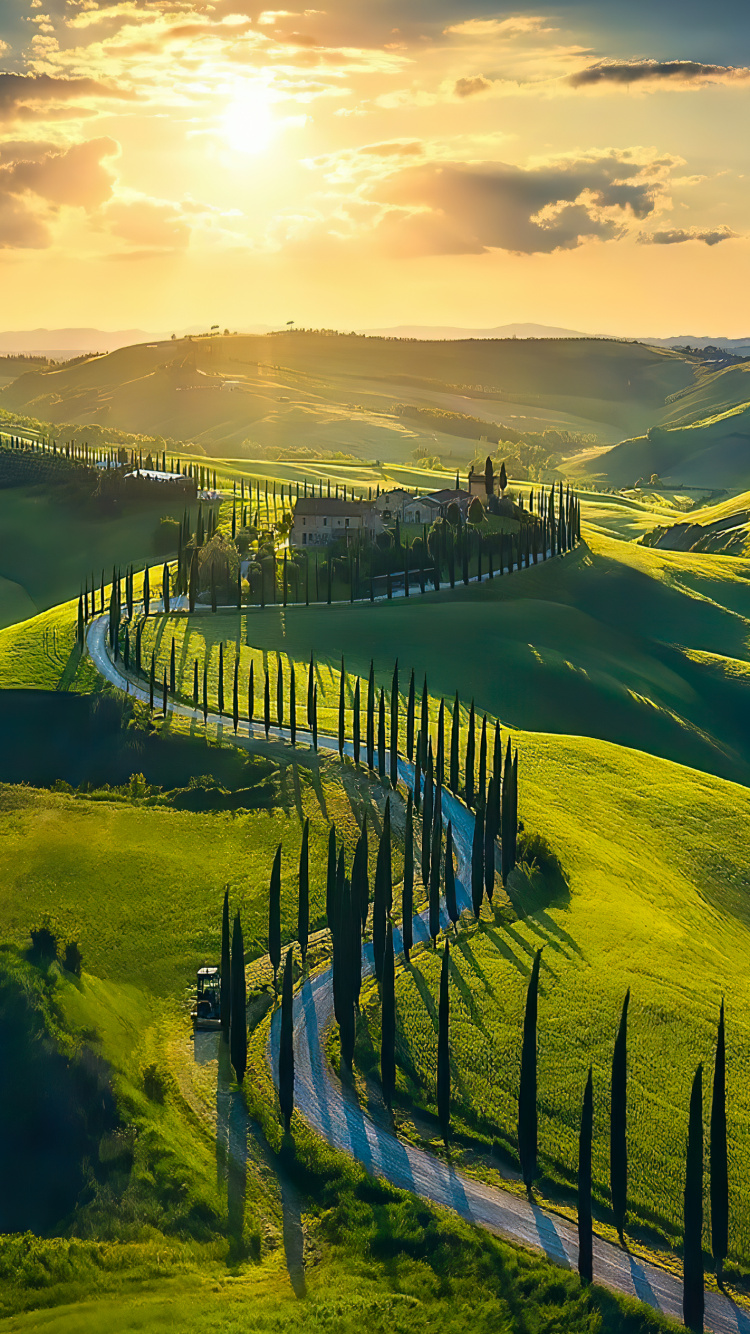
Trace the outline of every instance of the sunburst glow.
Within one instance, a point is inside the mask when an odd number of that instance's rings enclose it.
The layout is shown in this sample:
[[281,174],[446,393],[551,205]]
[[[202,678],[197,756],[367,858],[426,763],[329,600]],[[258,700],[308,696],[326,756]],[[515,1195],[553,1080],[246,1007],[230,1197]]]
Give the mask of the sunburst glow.
[[226,142],[235,151],[249,155],[257,155],[267,150],[273,140],[276,126],[270,107],[268,89],[260,85],[243,87],[228,106],[222,120],[222,128]]

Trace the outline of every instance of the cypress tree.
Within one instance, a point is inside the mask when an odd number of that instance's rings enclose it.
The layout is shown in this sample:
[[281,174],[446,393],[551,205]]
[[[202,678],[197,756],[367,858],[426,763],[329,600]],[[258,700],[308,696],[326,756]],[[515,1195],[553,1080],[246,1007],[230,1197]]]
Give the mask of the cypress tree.
[[234,919],[231,956],[231,1001],[230,1024],[230,1058],[238,1084],[243,1082],[247,1063],[246,991],[244,946],[240,915],[237,911]]
[[491,905],[494,889],[495,863],[495,841],[496,837],[495,818],[495,779],[491,776],[487,793],[487,800],[484,809],[484,890]]
[[225,892],[223,906],[222,923],[221,963],[220,982],[220,1014],[221,1030],[224,1041],[229,1041],[231,1007],[231,963],[229,917],[229,891],[227,886]]
[[717,1036],[712,1094],[710,1129],[710,1195],[712,1251],[718,1280],[721,1285],[723,1263],[728,1253],[728,1223],[729,1219],[726,1102],[726,1067],[724,1002],[722,998]]
[[402,896],[402,940],[404,957],[408,963],[413,943],[413,893],[414,871],[413,822],[413,802],[412,793],[408,791],[406,814],[404,852],[404,866]]
[[314,751],[317,752],[318,746],[318,724],[317,701],[317,682],[314,687],[313,696],[313,708],[312,731],[312,742]]
[[512,774],[511,813],[511,823],[510,828],[512,868],[517,864],[518,813],[518,752],[517,747],[514,751]]
[[382,686],[379,697],[378,720],[378,775],[381,780],[385,778],[386,769],[385,758],[386,751],[385,728],[385,713],[384,692]]
[[353,701],[353,717],[352,721],[353,741],[353,753],[355,765],[359,765],[360,755],[360,741],[361,703],[360,680],[358,675],[355,682]]
[[423,682],[423,687],[421,701],[420,733],[418,745],[418,753],[422,768],[426,770],[427,764],[427,754],[429,734],[429,714],[428,710],[429,704],[428,698],[427,679],[425,674]]
[[335,822],[329,827],[326,885],[326,919],[332,935],[334,933],[336,904],[336,882],[337,860],[336,835]]
[[289,1133],[294,1103],[294,1057],[293,1034],[293,947],[287,950],[284,969],[282,993],[279,1060],[279,1096],[280,1108],[286,1133]]
[[471,807],[474,803],[475,797],[474,783],[475,779],[475,714],[474,701],[472,698],[469,716],[465,763],[465,782],[464,787],[466,804]]
[[577,1215],[579,1248],[578,1269],[582,1282],[593,1282],[592,1182],[593,1093],[592,1070],[590,1066],[584,1093],[579,1140],[578,1177],[578,1200]]
[[219,648],[218,690],[218,711],[221,716],[224,711],[224,650],[223,641],[220,641]]
[[274,976],[274,989],[277,985],[278,973],[281,960],[281,863],[282,845],[278,844],[272,868],[269,889],[268,947],[270,960],[273,968]]
[[290,661],[290,693],[289,697],[290,713],[290,733],[292,745],[296,745],[296,680],[294,663]]
[[142,666],[142,658],[141,651],[142,641],[143,621],[139,620],[137,625],[136,632],[135,655],[135,671],[140,674]]
[[702,1065],[699,1065],[694,1076],[690,1099],[684,1198],[683,1317],[687,1329],[702,1331],[704,1320],[704,1274],[702,1244],[703,1218],[703,1124]]
[[436,791],[431,838],[430,871],[429,882],[429,932],[435,949],[437,937],[440,931],[440,884],[442,833],[442,789],[438,784]]
[[438,1021],[437,1086],[437,1104],[439,1124],[444,1141],[447,1142],[450,1125],[450,1059],[449,1036],[449,981],[450,947],[446,940],[441,968]]
[[484,809],[482,803],[478,801],[474,821],[471,861],[471,887],[472,905],[476,920],[478,920],[481,912],[482,901],[484,893]]
[[391,688],[390,709],[390,740],[389,773],[392,788],[396,790],[398,783],[398,754],[399,732],[399,693],[398,658],[394,665]]
[[448,916],[453,925],[455,930],[459,915],[457,905],[455,881],[455,874],[453,856],[453,846],[452,825],[449,820],[446,833],[445,864],[444,877],[446,908]]
[[427,760],[422,807],[422,853],[421,860],[423,884],[427,890],[429,884],[433,810],[434,795],[433,790],[433,771],[431,740],[428,744]]
[[528,986],[523,1032],[518,1108],[518,1143],[523,1182],[530,1194],[537,1167],[537,1021],[539,973],[542,948],[536,953]]
[[496,720],[494,732],[493,747],[493,776],[495,785],[494,790],[494,806],[493,817],[495,837],[501,832],[501,800],[502,778],[502,752],[500,726],[499,721]]
[[387,798],[376,863],[373,905],[373,944],[375,968],[377,979],[381,982],[385,948],[386,924],[392,901],[391,831],[390,826],[390,798]]
[[414,753],[415,713],[415,683],[414,670],[411,671],[407,705],[406,734],[406,752],[408,761],[413,763]]
[[612,1208],[615,1224],[622,1243],[623,1239],[627,1202],[628,1157],[627,1152],[627,1021],[630,993],[628,988],[623,1004],[612,1060],[610,1120],[610,1179]]
[[460,734],[460,710],[458,694],[456,691],[452,717],[450,756],[450,767],[449,784],[452,792],[457,795],[459,787],[459,756]]
[[441,698],[438,717],[437,740],[437,744],[435,760],[435,780],[438,787],[441,789],[444,783],[445,769],[445,710],[444,699]]
[[485,714],[483,718],[480,740],[479,759],[478,794],[480,801],[485,802],[486,798],[487,776],[487,719]]
[[149,568],[147,564],[144,571],[143,584],[143,600],[144,616],[149,616],[150,598],[150,577]]
[[84,643],[85,635],[83,608],[82,598],[79,596],[78,604],[77,627],[77,638],[79,646],[82,648]]
[[237,734],[239,722],[239,657],[235,658],[233,681],[233,726],[235,735]]
[[254,716],[254,662],[251,660],[249,671],[248,684],[248,722],[252,723]]
[[170,581],[169,566],[165,560],[163,567],[162,578],[162,592],[163,610],[167,615],[170,611]]
[[381,988],[382,999],[381,1010],[381,1079],[384,1102],[389,1109],[392,1109],[396,1073],[395,1064],[395,1040],[396,1034],[394,956],[392,924],[388,921],[385,933]]
[[307,700],[307,713],[308,727],[312,729],[313,696],[314,688],[314,670],[313,655],[311,651],[308,673]]
[[167,713],[168,691],[168,682],[166,668],[163,672],[162,695],[162,711],[166,719]]
[[208,707],[208,689],[207,666],[207,661],[204,657],[202,689],[202,708],[204,719],[204,727],[207,721]]
[[170,662],[169,685],[170,693],[174,695],[176,686],[176,662],[175,639],[172,635],[171,641]]
[[270,684],[268,667],[266,666],[265,670],[264,693],[264,728],[267,741],[268,740],[270,729]]
[[371,660],[368,684],[366,730],[367,765],[370,770],[374,771],[375,703],[374,661]]
[[154,707],[155,672],[155,658],[154,651],[152,651],[151,658],[149,686],[149,698],[150,708],[153,713]]
[[339,699],[338,724],[338,749],[340,757],[343,758],[345,735],[345,693],[346,683],[344,657],[342,656],[341,661]]
[[367,923],[369,908],[368,849],[367,814],[365,810],[362,827],[355,851],[355,855],[352,870],[352,887],[356,892],[361,918],[361,929],[363,933]]
[[510,738],[508,738],[504,763],[501,804],[501,866],[502,882],[505,887],[508,876],[513,868],[513,848],[512,825],[513,802],[512,795],[513,773]]
[[276,691],[276,703],[277,723],[279,728],[283,727],[284,715],[284,683],[282,662],[278,652],[276,656],[277,666]]
[[305,818],[300,848],[298,882],[298,921],[297,934],[302,956],[302,966],[305,967],[309,940],[309,819]]

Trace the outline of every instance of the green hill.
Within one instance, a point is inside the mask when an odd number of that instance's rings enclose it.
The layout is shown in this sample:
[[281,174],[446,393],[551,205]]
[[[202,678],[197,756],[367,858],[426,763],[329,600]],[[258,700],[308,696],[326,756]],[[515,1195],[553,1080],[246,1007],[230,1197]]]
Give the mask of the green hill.
[[744,402],[714,415],[686,425],[652,426],[645,435],[625,440],[596,460],[603,476],[614,485],[633,486],[639,478],[647,479],[655,473],[665,482],[672,485],[703,486],[715,489],[746,490],[750,484],[750,403]]
[[470,440],[394,414],[395,405],[436,408],[523,430],[540,431],[553,426],[598,433],[606,442],[649,425],[663,408],[666,397],[693,384],[693,361],[680,354],[639,344],[596,339],[420,341],[302,332],[273,335],[199,338],[133,346],[68,367],[25,374],[0,393],[0,407],[55,423],[91,423],[200,443],[210,452],[236,453],[246,442],[264,447],[299,445],[351,450],[358,456],[403,462],[418,445],[431,445],[429,452],[465,458],[473,452]]

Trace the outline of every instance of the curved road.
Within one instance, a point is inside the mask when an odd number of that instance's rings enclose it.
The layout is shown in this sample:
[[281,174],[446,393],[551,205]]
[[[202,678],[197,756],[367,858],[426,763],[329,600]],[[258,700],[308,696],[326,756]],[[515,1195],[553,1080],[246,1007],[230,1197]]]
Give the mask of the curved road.
[[[367,1171],[508,1239],[543,1251],[550,1259],[566,1268],[576,1268],[578,1249],[576,1226],[509,1191],[474,1180],[422,1149],[403,1143],[394,1133],[384,1109],[373,1116],[363,1110],[351,1092],[335,1077],[325,1054],[326,1033],[334,1022],[331,969],[305,980],[294,999],[295,1109],[329,1144],[359,1161]],[[624,1249],[594,1237],[594,1277],[598,1283],[638,1299],[680,1321],[682,1317],[682,1284],[672,1273],[633,1257]],[[446,788],[442,800],[443,819],[452,821],[457,860],[456,889],[459,909],[471,908],[469,887],[473,816]],[[146,702],[149,692],[108,655],[106,640],[108,617],[103,615],[91,623],[86,639],[92,660],[106,680]],[[750,1315],[725,1295],[707,1291],[705,1325],[716,1334],[750,1334]],[[267,1056],[278,1086],[278,1042],[281,1010],[276,1009],[272,1022]],[[429,940],[425,912],[413,920],[414,945]],[[202,711],[169,701],[170,712],[203,721]],[[373,950],[370,942],[363,947],[363,978],[373,973]],[[413,767],[399,758],[399,776],[408,787],[413,783]],[[253,739],[266,739],[263,727],[243,724],[239,732]],[[337,753],[337,739],[319,736],[319,749]],[[287,729],[270,728],[274,739],[289,740]],[[401,934],[394,928],[394,950],[401,951]],[[209,721],[219,724],[228,720],[209,713]],[[440,922],[445,929],[449,924],[443,907]]]

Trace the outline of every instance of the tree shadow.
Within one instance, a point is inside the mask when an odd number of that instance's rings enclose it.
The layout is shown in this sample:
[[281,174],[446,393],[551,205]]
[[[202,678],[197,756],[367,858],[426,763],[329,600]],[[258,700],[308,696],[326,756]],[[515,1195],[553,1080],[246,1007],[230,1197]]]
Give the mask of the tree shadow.
[[454,957],[451,957],[449,963],[449,973],[454,986],[459,993],[475,1025],[480,1028],[484,1035],[489,1038],[488,1032],[482,1016],[475,1000],[474,995],[457,966]]
[[496,995],[495,990],[486,974],[479,963],[471,947],[468,939],[464,936],[460,934],[454,938],[454,948],[460,949],[469,966],[483,984],[486,992],[492,996]]
[[512,966],[524,977],[528,977],[530,970],[513,951],[495,926],[485,922],[484,931],[495,947]]

